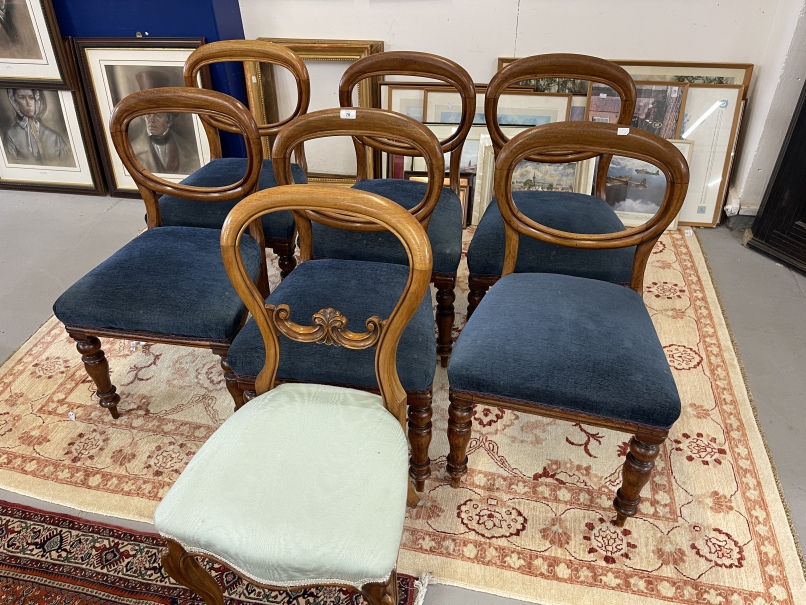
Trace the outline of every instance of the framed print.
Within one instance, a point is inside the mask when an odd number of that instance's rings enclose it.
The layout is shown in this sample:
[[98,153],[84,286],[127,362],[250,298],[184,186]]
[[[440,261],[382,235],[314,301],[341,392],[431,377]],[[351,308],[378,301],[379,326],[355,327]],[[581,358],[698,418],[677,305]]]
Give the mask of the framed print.
[[604,84],[596,82],[591,82],[588,97],[588,105],[586,119],[588,121],[607,123],[617,123],[621,106],[621,101],[619,96],[614,89]]
[[587,94],[583,95],[573,95],[571,99],[571,105],[569,115],[569,121],[584,121],[587,105]]
[[[656,214],[660,207],[666,187],[666,179],[657,167],[652,164],[635,159],[618,156],[614,156],[611,161],[607,175],[605,200],[615,211],[626,227],[631,227],[643,225]],[[685,140],[672,140],[671,142],[679,149],[689,163],[691,158],[693,142]],[[668,228],[676,229],[678,220],[676,216]]]
[[[111,195],[139,196],[136,185],[126,170],[113,146],[108,126],[113,108],[121,99],[135,92],[160,87],[184,85],[183,72],[184,62],[193,50],[203,43],[203,39],[111,38],[75,39],[82,78]],[[133,148],[139,160],[148,170],[167,180],[178,182],[211,160],[209,145],[201,120],[192,114],[149,114],[131,124],[129,132]]]
[[[469,203],[472,199],[473,191],[473,182],[475,177],[475,173],[460,173],[459,180],[459,197],[462,209],[463,225],[464,228],[469,222]],[[406,171],[403,178],[406,180],[412,180],[422,182],[428,182],[428,177],[426,172],[420,172]],[[443,187],[450,187],[450,178],[446,177],[443,182]]]
[[489,134],[482,134],[479,139],[479,148],[477,160],[477,167],[472,204],[471,220],[470,221],[472,225],[477,225],[481,219],[493,196],[493,183],[495,159],[494,156],[494,149],[491,138]]
[[[338,95],[339,81],[348,65],[364,57],[384,51],[384,42],[379,40],[359,40],[280,38],[259,37],[258,39],[284,45],[299,55],[307,65],[310,74],[311,92],[309,111],[340,106]],[[347,136],[306,142],[304,146],[304,157],[295,159],[308,169],[308,181],[352,184],[355,180],[356,167],[353,143]],[[285,69],[273,69],[272,87],[264,86],[262,90],[263,106],[275,104],[277,114],[268,116],[272,122],[290,114],[296,102],[296,86],[291,84],[293,77]],[[357,85],[355,102],[361,107],[381,107],[380,78],[374,77]],[[380,177],[380,152],[373,150],[369,154],[367,167],[370,175]]]
[[[531,87],[535,92],[548,93],[579,94],[586,95],[588,91],[588,81],[569,78],[542,78],[523,81],[517,85]],[[497,70],[499,71],[504,67],[518,59],[513,57],[498,57]]]
[[[476,172],[479,153],[479,142],[482,135],[488,135],[487,127],[483,125],[472,125],[463,145],[460,163],[460,172]],[[443,140],[451,136],[456,131],[457,126],[449,124],[424,123],[432,131],[439,140]],[[425,160],[421,157],[405,158],[410,160],[412,172],[426,172]],[[502,127],[504,134],[510,138],[526,129],[525,127]],[[450,164],[451,152],[446,152],[445,157],[446,172]]]
[[690,161],[690,180],[686,198],[679,216],[680,225],[713,226],[717,224],[725,199],[732,158],[737,139],[742,106],[742,86],[690,84],[685,106],[680,138],[694,143]]
[[104,193],[104,188],[96,158],[91,154],[92,142],[85,141],[84,134],[92,132],[73,91],[36,89],[20,85],[13,88],[0,88],[0,187],[62,192]]
[[739,85],[744,87],[741,98],[746,98],[750,83],[754,66],[753,64],[673,62],[651,61],[635,61],[619,60],[614,62],[622,66],[636,81],[658,81],[677,82],[693,84],[706,84],[714,86],[725,85]]
[[[498,106],[498,123],[503,126],[531,126],[567,120],[570,114],[571,94],[546,94],[529,91],[514,91],[500,95]],[[461,99],[458,92],[437,90],[426,88],[424,92],[424,110],[425,122],[442,123],[458,123],[461,117]],[[478,92],[477,97],[474,124],[486,124],[484,112],[484,92]]]
[[40,87],[63,85],[67,84],[63,72],[65,65],[65,53],[51,0],[0,0],[0,85],[14,81],[25,80]]
[[423,111],[425,90],[421,87],[402,86],[391,83],[382,82],[380,85],[381,97],[381,108],[401,113],[421,122],[424,121]]
[[645,130],[666,139],[674,139],[679,135],[683,117],[682,109],[684,105],[687,91],[687,85],[636,82],[636,106],[630,125]]
[[[460,93],[451,88],[446,89],[436,88],[425,88],[423,92],[423,103],[422,114],[425,122],[452,124],[458,124],[462,116],[462,101]],[[473,124],[485,124],[484,107],[484,92],[476,93],[476,105]]]

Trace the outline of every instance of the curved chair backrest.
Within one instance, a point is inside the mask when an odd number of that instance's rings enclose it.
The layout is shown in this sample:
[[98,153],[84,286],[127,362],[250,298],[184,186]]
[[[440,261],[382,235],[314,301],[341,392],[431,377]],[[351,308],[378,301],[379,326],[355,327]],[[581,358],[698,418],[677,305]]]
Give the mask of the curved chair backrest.
[[[475,87],[472,78],[464,68],[450,59],[429,53],[410,51],[390,51],[367,56],[351,64],[342,76],[339,87],[339,100],[342,107],[353,107],[353,89],[363,80],[374,77],[394,75],[423,77],[438,80],[450,85],[460,94],[462,105],[462,113],[455,132],[440,142],[443,152],[456,151],[452,154],[450,168],[451,186],[458,194],[459,180],[459,167],[462,147],[475,118],[476,100]],[[370,137],[359,137],[358,141],[363,144],[390,153],[409,156],[417,154],[413,148],[400,142],[374,139]],[[359,179],[367,178],[363,154],[356,145],[359,165]]]
[[[644,272],[649,255],[656,241],[680,210],[686,194],[689,180],[688,164],[682,154],[669,142],[648,132],[633,128],[626,134],[619,134],[619,125],[588,122],[563,122],[545,125],[525,131],[512,138],[502,149],[496,161],[494,180],[495,193],[505,225],[506,250],[503,275],[514,272],[520,233],[554,245],[591,249],[607,249],[637,246],[632,268],[631,287],[642,294]],[[618,155],[637,159],[654,164],[666,177],[666,190],[658,212],[643,225],[619,232],[600,234],[584,234],[561,231],[536,222],[519,211],[513,200],[512,191],[512,178],[515,167],[525,158],[540,155],[569,152],[596,155]]]
[[[262,163],[262,150],[258,128],[249,110],[235,98],[215,91],[179,87],[151,88],[123,98],[113,110],[110,122],[111,136],[115,147],[125,167],[137,184],[147,209],[147,223],[149,228],[160,226],[159,196],[167,195],[200,201],[215,202],[238,199],[257,191]],[[215,187],[201,187],[172,182],[161,178],[149,171],[137,158],[129,137],[128,130],[133,120],[141,116],[155,113],[189,113],[227,124],[229,129],[241,133],[245,140],[247,153],[247,165],[243,176],[233,183]],[[263,245],[263,229],[256,229],[255,233],[249,232]]]
[[[259,123],[258,127],[262,136],[273,136],[286,124],[296,117],[307,112],[310,100],[310,80],[307,67],[297,54],[282,45],[260,40],[225,40],[205,44],[194,50],[186,60],[184,68],[185,87],[200,87],[198,75],[202,69],[216,63],[231,62],[243,62],[249,103],[254,110],[258,105],[254,92],[255,88],[251,80],[251,76],[258,77],[254,67],[256,63],[278,65],[288,70],[296,80],[297,94],[297,103],[295,109],[286,118],[274,123]],[[218,122],[212,118],[204,121],[206,127],[235,133],[230,124]],[[211,142],[211,151],[213,159],[221,156],[220,144],[217,137],[211,137],[208,131],[208,137]]]
[[[236,290],[257,323],[263,338],[266,354],[264,366],[256,381],[256,393],[261,394],[274,386],[280,351],[277,332],[300,342],[337,344],[355,349],[376,347],[375,367],[377,379],[385,405],[398,418],[405,431],[406,415],[406,396],[396,370],[396,353],[401,334],[426,294],[431,277],[432,259],[430,244],[424,229],[403,207],[385,198],[368,192],[345,188],[307,184],[280,186],[255,193],[238,203],[228,216],[222,229],[221,242],[224,265]],[[348,320],[333,309],[323,309],[312,317],[315,326],[302,326],[290,321],[290,308],[286,305],[268,306],[248,275],[241,258],[240,240],[246,227],[264,214],[289,209],[304,222],[307,212],[322,213],[329,212],[352,218],[359,223],[370,222],[393,233],[403,245],[409,259],[409,279],[396,305],[388,318],[371,317],[366,323],[368,331],[363,333],[350,332],[347,328]]]
[[[306,140],[334,136],[362,137],[375,140],[385,139],[403,142],[425,158],[428,172],[428,182],[424,198],[409,211],[415,219],[425,226],[441,194],[444,175],[444,157],[438,140],[426,126],[402,114],[380,109],[356,108],[354,120],[342,118],[339,107],[314,112],[298,117],[290,123],[277,135],[272,154],[273,166],[278,185],[293,185],[291,169],[291,152]],[[308,215],[315,220],[332,227],[366,231],[379,231],[384,229],[374,221],[347,220],[335,213],[313,211]],[[300,247],[302,261],[310,258],[312,243],[310,234],[305,234],[298,223],[300,231]]]

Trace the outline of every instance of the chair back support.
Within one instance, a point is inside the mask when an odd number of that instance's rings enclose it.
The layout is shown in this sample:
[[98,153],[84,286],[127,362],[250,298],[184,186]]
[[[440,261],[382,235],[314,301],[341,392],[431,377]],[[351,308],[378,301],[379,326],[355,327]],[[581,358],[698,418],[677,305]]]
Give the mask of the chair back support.
[[[631,287],[641,295],[643,288],[643,275],[649,255],[656,241],[680,210],[686,195],[689,179],[688,165],[682,154],[668,141],[642,130],[630,128],[627,134],[619,134],[619,125],[588,122],[560,122],[529,129],[512,138],[503,148],[497,157],[494,178],[495,193],[505,225],[506,248],[503,275],[514,272],[518,251],[519,233],[551,244],[588,249],[607,249],[637,246],[632,268]],[[619,232],[599,234],[584,234],[561,231],[536,222],[519,211],[512,198],[512,182],[513,172],[518,163],[530,156],[570,152],[594,155],[618,155],[638,159],[656,166],[666,177],[666,189],[659,211],[643,225]]]
[[[398,204],[375,194],[347,188],[308,184],[280,186],[258,192],[239,202],[226,218],[220,238],[225,268],[236,290],[257,323],[263,338],[266,354],[264,366],[256,381],[256,394],[263,393],[274,386],[279,360],[279,343],[277,332],[297,341],[340,345],[353,349],[376,347],[375,370],[384,404],[398,418],[405,431],[406,413],[406,396],[397,374],[396,353],[401,334],[426,294],[431,275],[432,259],[430,244],[424,229],[416,219]],[[334,309],[323,309],[312,316],[313,326],[302,326],[290,321],[290,308],[286,305],[265,305],[264,299],[247,274],[241,258],[240,240],[247,226],[263,215],[280,210],[290,210],[307,222],[306,212],[332,212],[362,222],[371,222],[393,233],[403,245],[409,260],[409,279],[389,318],[372,317],[366,321],[367,332],[354,333],[346,328],[349,320]]]
[[[342,118],[339,107],[314,112],[298,117],[286,126],[277,136],[272,153],[273,166],[278,185],[293,185],[291,166],[291,153],[298,145],[308,140],[332,136],[363,137],[374,141],[381,139],[404,143],[424,157],[428,171],[428,181],[425,195],[422,201],[408,211],[425,227],[442,191],[444,175],[444,158],[441,146],[433,133],[424,125],[405,115],[381,109],[356,108],[354,119]],[[336,213],[313,211],[308,215],[319,222],[332,227],[364,231],[382,231],[383,227],[373,221],[364,221],[346,218]],[[308,260],[312,252],[311,234],[302,234],[305,227],[298,224],[300,235],[301,260]]]
[[[636,100],[636,89],[633,79],[622,67],[604,59],[587,55],[564,53],[556,53],[530,56],[513,61],[497,72],[490,81],[485,96],[485,118],[496,155],[509,140],[500,127],[497,119],[499,98],[511,85],[525,80],[547,78],[570,78],[602,83],[614,89],[621,99],[619,118],[616,124],[629,125],[634,112]],[[527,160],[539,162],[574,162],[592,158],[592,154],[560,152],[553,154],[529,156]]]
[[[255,63],[277,65],[288,70],[296,80],[297,96],[296,108],[286,118],[274,123],[259,123],[258,127],[262,137],[274,136],[286,124],[299,115],[306,113],[310,102],[310,80],[307,67],[296,53],[282,45],[260,40],[223,40],[203,45],[193,51],[185,62],[184,71],[185,86],[190,87],[200,86],[198,75],[204,68],[216,63],[231,62],[243,62],[246,79],[246,89],[250,106],[255,109],[259,104],[255,96],[255,88],[250,76],[257,76],[254,69]],[[217,121],[211,116],[204,120],[205,128],[236,132],[229,123]],[[213,158],[221,157],[220,143],[217,136],[211,137],[215,130],[210,130],[207,135],[211,142]]]
[[[464,68],[450,59],[429,53],[410,51],[390,51],[367,56],[351,64],[342,76],[339,87],[339,100],[342,107],[353,107],[353,89],[363,80],[374,77],[394,75],[423,77],[441,81],[454,87],[461,97],[462,113],[455,132],[440,142],[443,152],[456,151],[452,154],[450,167],[451,187],[458,195],[459,177],[459,165],[462,147],[473,123],[476,107],[475,87],[472,78]],[[366,178],[366,165],[361,148],[358,143],[390,153],[409,156],[417,155],[416,150],[402,142],[368,137],[357,137],[356,149],[359,163],[359,179]]]
[[[260,134],[251,113],[242,103],[232,97],[215,91],[178,87],[148,89],[123,98],[114,108],[110,121],[111,137],[123,164],[136,183],[146,206],[148,228],[157,227],[161,224],[158,200],[159,196],[166,195],[206,202],[215,202],[231,200],[246,196],[257,190],[262,162]],[[244,175],[237,181],[226,185],[214,187],[201,187],[172,182],[161,178],[149,171],[137,158],[129,137],[128,130],[133,120],[141,116],[155,113],[189,113],[213,119],[218,123],[227,123],[230,130],[241,133],[245,140],[247,153],[247,165]],[[261,228],[249,232],[263,246],[263,233]]]

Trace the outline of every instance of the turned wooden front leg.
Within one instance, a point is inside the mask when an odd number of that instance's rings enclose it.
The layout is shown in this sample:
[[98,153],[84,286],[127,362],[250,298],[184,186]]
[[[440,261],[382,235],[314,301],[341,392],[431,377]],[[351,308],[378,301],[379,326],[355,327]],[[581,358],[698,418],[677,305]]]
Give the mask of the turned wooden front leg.
[[437,344],[437,351],[442,367],[447,367],[452,349],[452,331],[455,319],[455,311],[454,306],[455,296],[454,292],[456,280],[456,275],[443,276],[434,276],[433,281],[437,289],[436,299],[437,303],[436,318],[438,331]]
[[469,319],[489,289],[490,285],[487,280],[480,279],[473,275],[470,275],[468,279],[469,292],[468,295],[468,303],[467,318]]
[[473,403],[450,391],[449,398],[450,402],[448,411],[449,416],[447,433],[450,447],[447,459],[447,470],[451,478],[452,487],[459,487],[463,476],[467,473],[468,460],[467,450],[471,436],[473,407]]
[[81,355],[87,373],[91,378],[96,387],[96,391],[101,407],[108,409],[114,419],[120,418],[117,406],[121,398],[116,392],[116,387],[112,384],[108,362],[102,349],[100,340],[96,337],[92,336],[74,334],[67,332],[75,340],[77,349]]
[[385,583],[369,583],[364,585],[361,590],[362,595],[369,605],[396,605],[398,601],[398,595],[396,571],[392,570],[389,580]]
[[234,401],[235,405],[234,410],[236,411],[244,405],[244,391],[240,388],[235,374],[226,359],[226,355],[222,355],[220,365],[223,371],[226,387]]
[[163,567],[171,578],[202,597],[207,605],[224,605],[222,590],[214,579],[198,562],[192,555],[188,554],[180,544],[167,538],[168,552],[164,554],[161,560]]
[[411,450],[409,473],[417,491],[424,491],[425,481],[431,474],[429,454],[429,447],[432,435],[432,394],[430,390],[426,393],[411,393],[407,394],[408,406],[408,434]]
[[293,240],[290,242],[285,242],[277,241],[273,242],[271,246],[273,251],[278,255],[278,263],[280,270],[281,279],[284,279],[296,267],[297,263],[295,255],[295,250],[296,246]]
[[622,471],[622,485],[618,490],[613,502],[617,515],[615,522],[617,526],[623,526],[627,518],[636,515],[641,498],[639,494],[648,481],[660,450],[660,446],[665,440],[665,435],[661,438],[649,436],[635,435],[630,442],[630,446]]

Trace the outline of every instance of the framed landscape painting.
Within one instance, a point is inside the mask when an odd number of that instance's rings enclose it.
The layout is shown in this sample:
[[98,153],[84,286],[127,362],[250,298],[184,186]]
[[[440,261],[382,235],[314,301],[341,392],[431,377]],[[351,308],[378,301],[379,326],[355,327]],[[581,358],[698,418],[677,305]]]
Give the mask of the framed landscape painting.
[[66,85],[63,73],[65,62],[65,53],[51,0],[0,0],[0,84],[23,80],[28,81],[40,87]]
[[[153,88],[184,85],[183,70],[184,62],[193,50],[203,43],[203,39],[111,38],[75,39],[82,79],[111,195],[135,196],[139,194],[135,183],[124,167],[113,145],[108,127],[114,105],[132,93]],[[201,121],[197,115],[158,113],[140,117],[130,126],[129,133],[136,156],[146,169],[167,180],[178,182],[210,161],[209,143]]]

